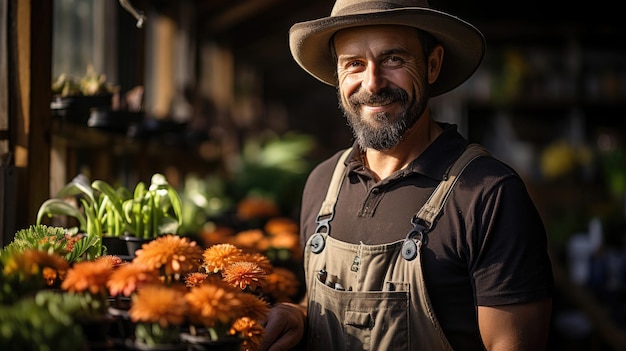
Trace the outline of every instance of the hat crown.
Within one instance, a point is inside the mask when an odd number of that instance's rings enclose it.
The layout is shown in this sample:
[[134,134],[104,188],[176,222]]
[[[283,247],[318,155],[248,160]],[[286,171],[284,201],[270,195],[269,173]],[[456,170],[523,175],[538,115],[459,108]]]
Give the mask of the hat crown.
[[430,7],[427,0],[406,0],[384,1],[353,0],[337,0],[331,12],[331,17],[351,15],[368,13],[409,7],[426,8]]

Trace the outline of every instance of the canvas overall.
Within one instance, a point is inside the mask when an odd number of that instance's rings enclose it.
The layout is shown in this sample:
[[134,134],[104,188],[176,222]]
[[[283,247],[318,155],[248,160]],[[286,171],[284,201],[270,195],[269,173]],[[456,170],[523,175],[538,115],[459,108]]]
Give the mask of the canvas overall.
[[308,312],[307,351],[362,350],[452,350],[434,314],[424,282],[419,251],[421,246],[420,230],[431,228],[458,176],[470,161],[487,152],[473,143],[452,167],[447,178],[435,190],[427,202],[414,217],[415,230],[410,231],[405,240],[379,245],[351,244],[334,239],[331,235],[329,225],[344,174],[344,161],[348,151],[339,160],[318,219],[319,224],[315,234],[310,237],[305,248],[305,268],[307,284]]

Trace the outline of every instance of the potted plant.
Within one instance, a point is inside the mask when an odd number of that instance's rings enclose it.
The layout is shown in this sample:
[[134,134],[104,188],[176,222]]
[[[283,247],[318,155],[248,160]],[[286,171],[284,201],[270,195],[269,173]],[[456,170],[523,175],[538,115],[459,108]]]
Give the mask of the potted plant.
[[177,234],[183,220],[181,199],[177,191],[173,186],[169,184],[165,176],[159,173],[155,173],[151,178],[149,187],[143,182],[139,182],[135,188],[132,197],[124,201],[122,205],[123,209],[124,217],[127,222],[128,232],[122,239],[127,241],[130,245],[128,247],[129,254],[133,257],[135,251],[144,243],[154,239],[159,236],[167,234]]
[[13,240],[0,250],[0,260],[5,266],[18,254],[22,254],[28,250],[33,250],[40,251],[61,256],[64,260],[70,264],[82,260],[87,260],[95,258],[94,248],[97,246],[97,238],[78,235],[72,231],[59,227],[52,227],[44,225],[33,225],[28,228],[19,231],[14,235]]
[[[63,288],[72,268],[93,262],[87,254],[94,243],[93,238],[69,233],[63,228],[34,225],[27,229],[21,230],[16,233],[12,242],[5,246],[0,253],[0,323],[3,327],[0,336],[0,349],[11,349],[42,350],[44,346],[50,349],[83,351],[89,343],[88,333],[82,318],[92,314],[102,302],[65,292]],[[92,287],[82,280],[80,285]],[[97,315],[104,316],[101,309]],[[109,269],[101,270],[106,273]]]
[[[261,254],[247,252],[231,244],[217,244],[206,249],[187,237],[176,235],[161,235],[143,246],[129,262],[116,256],[106,255],[87,260],[85,254],[89,241],[87,236],[78,237],[67,234],[66,229],[37,225],[15,234],[15,239],[0,252],[0,323],[3,327],[0,336],[0,349],[28,348],[33,350],[48,347],[70,351],[121,348],[163,349],[165,343],[170,349],[191,350],[209,349],[259,351],[264,331],[263,324],[272,301],[282,301],[277,297],[290,295],[288,286],[294,286],[294,277],[282,273],[273,267],[268,258]],[[110,313],[118,297],[128,297],[125,316]],[[120,334],[114,323],[131,323],[125,333]]]
[[[77,230],[96,242],[92,258],[107,253],[108,246],[103,246],[103,237],[118,237],[126,231],[127,224],[122,211],[122,201],[129,196],[128,190],[122,187],[115,191],[108,183],[98,179],[91,184],[85,174],[79,174],[61,189],[55,197],[47,200],[41,205],[37,213],[36,224],[42,224],[44,218],[57,215],[71,217],[78,221]],[[71,203],[70,198],[76,199],[81,205]],[[108,242],[110,247],[116,242]]]
[[[124,186],[114,187],[102,180],[89,181],[85,175],[79,174],[60,190],[56,197],[46,200],[40,207],[37,214],[36,224],[41,224],[45,218],[60,215],[75,218],[78,223],[77,230],[96,241],[93,256],[108,254],[128,255],[132,256],[139,245],[160,235],[166,234],[176,234],[178,229],[182,222],[182,207],[180,198],[175,188],[170,185],[162,174],[156,172],[151,178],[151,183],[147,188],[144,182],[139,182],[132,193]],[[120,239],[131,244],[128,249],[122,252],[118,249],[111,250],[116,243],[120,243]],[[71,203],[68,198],[77,199],[79,205]]]

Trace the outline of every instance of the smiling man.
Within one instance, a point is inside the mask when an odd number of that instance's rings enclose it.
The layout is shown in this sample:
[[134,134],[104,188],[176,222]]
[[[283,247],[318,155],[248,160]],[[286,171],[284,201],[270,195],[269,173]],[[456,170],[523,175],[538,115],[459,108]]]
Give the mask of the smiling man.
[[491,156],[482,146],[468,143],[453,124],[435,121],[428,106],[429,98],[456,88],[474,73],[485,53],[484,37],[476,28],[461,19],[429,7],[425,0],[400,0],[384,1],[337,0],[330,17],[296,24],[290,30],[291,53],[300,66],[321,82],[337,87],[340,106],[354,134],[354,144],[319,164],[310,175],[304,188],[300,223],[306,276],[307,297],[302,306],[280,304],[273,307],[268,318],[262,350],[286,350],[305,344],[307,350],[541,350],[546,348],[549,329],[553,281],[545,228],[521,178],[512,168]]

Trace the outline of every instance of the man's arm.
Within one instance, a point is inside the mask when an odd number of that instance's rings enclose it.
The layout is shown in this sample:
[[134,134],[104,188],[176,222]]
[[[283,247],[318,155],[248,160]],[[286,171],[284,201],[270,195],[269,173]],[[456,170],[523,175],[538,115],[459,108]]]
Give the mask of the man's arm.
[[483,343],[488,351],[537,351],[546,349],[549,334],[552,305],[552,299],[546,299],[528,303],[497,306],[478,306],[478,323]]

